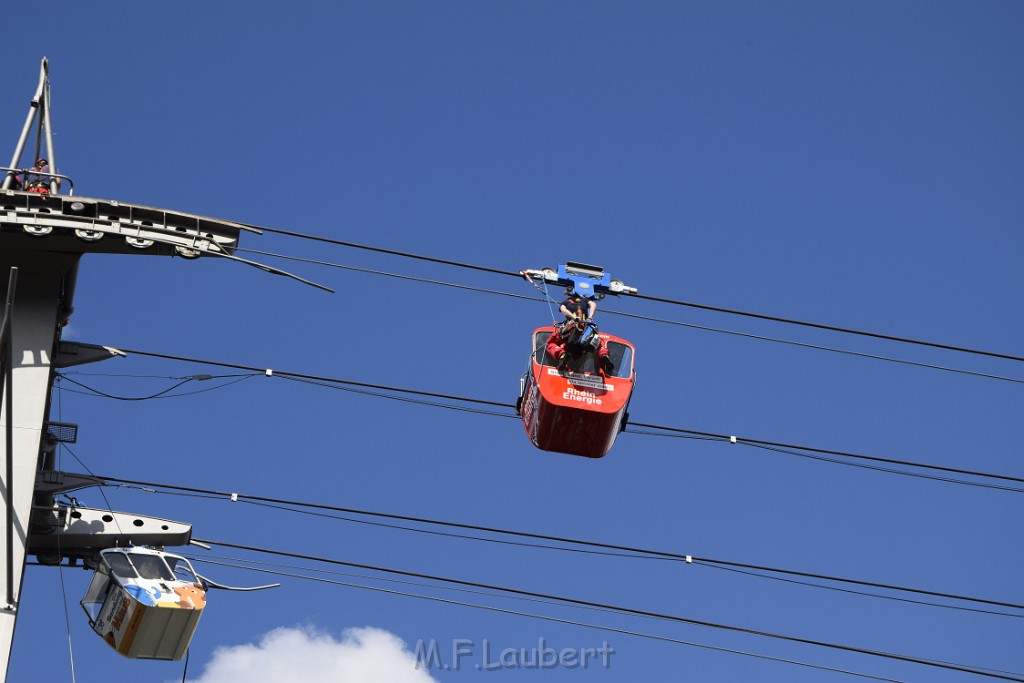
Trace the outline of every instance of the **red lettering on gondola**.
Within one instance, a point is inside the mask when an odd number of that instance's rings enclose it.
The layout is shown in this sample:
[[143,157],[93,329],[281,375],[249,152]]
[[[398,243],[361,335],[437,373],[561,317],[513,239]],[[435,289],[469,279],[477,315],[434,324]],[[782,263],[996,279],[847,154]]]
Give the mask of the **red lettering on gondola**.
[[119,630],[126,615],[130,603],[129,599],[125,597],[112,620],[112,628],[115,630]]

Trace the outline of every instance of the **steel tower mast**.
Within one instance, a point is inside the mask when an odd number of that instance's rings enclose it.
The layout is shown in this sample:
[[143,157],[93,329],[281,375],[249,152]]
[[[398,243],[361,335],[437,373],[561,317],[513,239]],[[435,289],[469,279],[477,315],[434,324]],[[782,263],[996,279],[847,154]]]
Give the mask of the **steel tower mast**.
[[[191,259],[207,256],[227,258],[306,282],[286,272],[234,256],[241,232],[260,233],[239,223],[117,201],[75,196],[72,178],[59,173],[51,132],[48,61],[41,61],[39,83],[9,167],[0,167],[0,296],[4,306],[0,334],[0,488],[4,510],[0,533],[0,683],[6,680],[27,556],[34,555],[41,564],[75,563],[92,559],[100,549],[126,544],[183,545],[190,541],[191,525],[143,516],[58,504],[53,497],[58,493],[103,483],[93,478],[53,471],[58,442],[75,440],[76,426],[49,422],[50,395],[56,369],[120,355],[116,349],[61,340],[61,331],[72,313],[80,257],[89,253],[178,256]],[[48,157],[50,172],[38,173],[19,164],[35,127],[34,159]]]

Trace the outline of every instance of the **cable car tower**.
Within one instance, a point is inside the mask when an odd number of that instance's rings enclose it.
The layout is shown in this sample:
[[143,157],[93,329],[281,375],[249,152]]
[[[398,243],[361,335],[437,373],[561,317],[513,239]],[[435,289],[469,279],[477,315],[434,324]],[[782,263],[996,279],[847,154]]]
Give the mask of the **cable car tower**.
[[[74,310],[73,303],[81,256],[90,253],[228,258],[325,289],[286,272],[233,255],[242,232],[261,233],[238,223],[118,201],[75,196],[73,180],[60,172],[53,143],[47,59],[42,59],[38,87],[9,165],[0,169],[0,300],[4,305],[0,335],[0,490],[5,508],[0,531],[0,680],[5,682],[21,596],[22,578],[28,554],[43,564],[97,562],[103,549],[133,545],[186,545],[191,539],[191,525],[144,516],[57,503],[55,494],[105,483],[92,477],[54,471],[58,443],[75,441],[78,426],[49,421],[49,406],[55,370],[123,355],[115,349],[63,340],[60,333]],[[34,128],[35,136],[31,169],[21,163]]]

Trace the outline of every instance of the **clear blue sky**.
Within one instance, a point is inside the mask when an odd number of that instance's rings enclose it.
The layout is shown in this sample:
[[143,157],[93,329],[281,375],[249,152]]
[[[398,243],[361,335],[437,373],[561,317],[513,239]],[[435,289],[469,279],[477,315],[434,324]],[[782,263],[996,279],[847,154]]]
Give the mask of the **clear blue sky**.
[[[7,44],[0,118],[0,159],[8,160],[36,84],[39,59],[49,57],[59,170],[73,177],[77,194],[192,212],[509,270],[552,266],[569,259],[599,264],[646,294],[1020,355],[1024,196],[1024,5],[1018,2],[267,2],[14,4],[2,15]],[[1022,603],[1021,494],[899,476],[712,442],[623,434],[607,458],[593,461],[534,450],[515,419],[451,411],[258,377],[213,392],[129,404],[61,390],[52,417],[81,425],[74,454],[102,475],[285,498],[656,549]],[[546,304],[257,256],[338,290],[334,295],[224,261],[87,255],[81,265],[70,339],[513,403],[534,327],[551,321]],[[611,315],[615,311],[1024,379],[1021,363],[875,341],[642,301],[606,299],[597,317],[603,328],[636,343],[638,383],[630,414],[636,421],[1022,476],[1022,385]],[[192,522],[196,536],[549,593],[840,644],[1024,672],[1024,620],[824,591],[697,566],[505,546],[405,532],[226,502],[108,489],[112,508]],[[342,646],[345,629],[371,627],[393,634],[408,649],[435,638],[447,656],[456,638],[493,648],[613,646],[609,669],[478,672],[479,649],[460,672],[431,671],[435,680],[665,680],[802,682],[859,679],[644,638],[292,579],[271,593],[214,593],[192,645],[188,680],[226,683],[224,647],[265,643],[236,657],[283,662],[296,626],[322,634],[313,680],[369,680],[336,676],[346,658],[394,657],[383,635]],[[967,681],[964,674],[660,621],[434,590],[435,595],[911,681]],[[60,576],[55,568],[28,568],[9,680],[72,680]],[[534,296],[526,282],[273,235],[243,238],[242,247]],[[78,604],[90,576],[64,569],[76,681],[181,681],[183,664],[124,661],[90,633]],[[223,370],[135,356],[79,369],[74,379],[123,397],[155,394],[181,376]],[[228,567],[196,566],[224,584],[263,584],[269,577]],[[221,550],[211,554],[275,562],[272,558]],[[98,491],[84,491],[84,503],[106,506]],[[400,674],[377,674],[375,680],[426,680]],[[82,469],[65,451],[64,470]]]

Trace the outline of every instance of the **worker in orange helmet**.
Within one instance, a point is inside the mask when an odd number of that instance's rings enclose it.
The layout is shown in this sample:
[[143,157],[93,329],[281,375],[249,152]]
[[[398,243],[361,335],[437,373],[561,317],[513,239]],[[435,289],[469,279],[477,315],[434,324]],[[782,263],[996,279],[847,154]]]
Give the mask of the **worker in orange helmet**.
[[31,193],[46,194],[50,194],[50,186],[51,178],[47,175],[48,161],[44,158],[38,158],[27,177],[26,181],[27,187],[27,191]]

